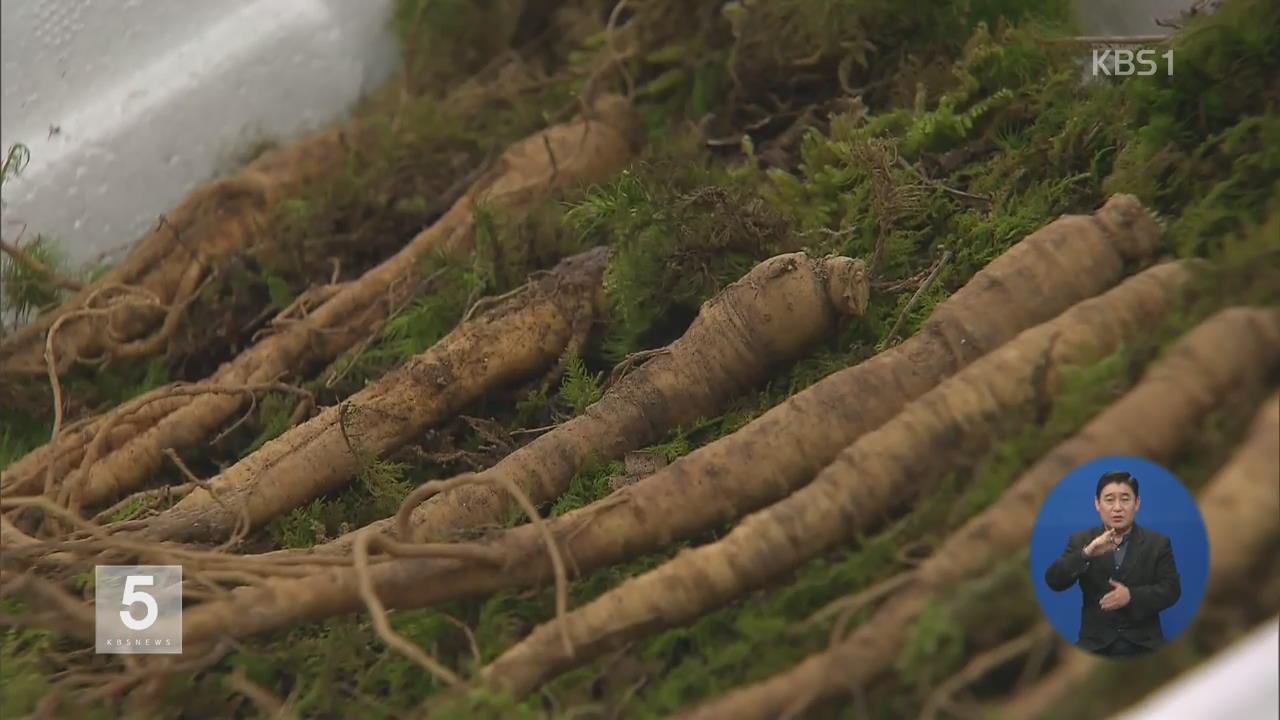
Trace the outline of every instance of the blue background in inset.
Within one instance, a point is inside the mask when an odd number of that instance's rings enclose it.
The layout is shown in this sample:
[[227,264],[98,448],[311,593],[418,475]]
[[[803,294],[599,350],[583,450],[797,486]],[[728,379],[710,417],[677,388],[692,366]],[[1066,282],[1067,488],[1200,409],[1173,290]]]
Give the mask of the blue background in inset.
[[1201,603],[1208,576],[1208,539],[1202,517],[1192,495],[1174,475],[1158,464],[1135,456],[1113,455],[1098,458],[1081,465],[1064,477],[1048,496],[1041,508],[1031,536],[1030,567],[1034,587],[1044,613],[1057,631],[1073,644],[1078,640],[1082,599],[1078,584],[1060,592],[1052,591],[1044,582],[1045,571],[1064,550],[1071,533],[1102,524],[1093,502],[1097,479],[1107,471],[1127,471],[1138,479],[1141,504],[1134,520],[1137,524],[1163,533],[1170,538],[1181,584],[1181,596],[1174,605],[1159,614],[1165,640],[1172,641],[1189,623]]

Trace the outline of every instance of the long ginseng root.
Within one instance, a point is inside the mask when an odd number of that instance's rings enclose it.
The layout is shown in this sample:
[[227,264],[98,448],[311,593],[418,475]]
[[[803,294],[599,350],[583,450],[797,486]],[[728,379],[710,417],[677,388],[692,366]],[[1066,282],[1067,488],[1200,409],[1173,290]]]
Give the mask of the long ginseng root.
[[[165,462],[165,449],[185,449],[201,442],[243,408],[248,401],[244,389],[272,382],[286,374],[301,374],[317,362],[330,360],[365,337],[371,327],[411,294],[421,279],[422,259],[431,252],[463,256],[470,252],[475,208],[480,204],[516,211],[561,188],[604,179],[623,166],[631,155],[636,123],[631,105],[618,96],[601,96],[589,117],[545,130],[510,147],[499,160],[494,174],[475,183],[440,220],[414,238],[403,250],[341,289],[303,319],[292,321],[224,365],[202,386],[209,393],[184,397],[176,404],[163,391],[66,435],[55,451],[37,452],[41,460],[15,463],[1,481],[7,495],[40,493],[50,475],[72,490],[61,493],[87,506],[107,501],[135,488]],[[110,430],[127,421],[133,436],[113,441],[124,443],[107,453],[102,445]]]
[[250,530],[344,483],[358,472],[362,463],[383,457],[431,427],[439,425],[489,391],[547,370],[589,326],[604,299],[601,281],[609,253],[602,247],[563,260],[559,265],[498,306],[460,325],[425,352],[345,400],[267,443],[159,515],[147,520],[142,535],[152,540],[219,541],[231,535],[243,517]]
[[[503,488],[506,478],[521,488],[535,504],[560,496],[591,453],[599,461],[607,461],[654,442],[675,427],[721,413],[726,403],[765,378],[770,371],[794,360],[832,331],[840,315],[862,315],[868,302],[869,286],[863,261],[838,256],[816,261],[799,252],[769,258],[706,303],[685,333],[638,368],[622,377],[584,412],[508,455],[495,465],[478,474],[477,483],[459,486],[434,496],[413,510],[409,525],[420,530],[417,539],[446,539],[451,531],[502,521],[512,501]],[[357,533],[395,531],[394,517],[355,531],[321,548],[325,551],[348,551]]]
[[[1056,318],[1027,331],[957,373],[847,448],[805,488],[745,519],[724,538],[683,553],[652,571],[630,578],[620,586],[563,618],[543,624],[484,669],[484,679],[522,697],[556,674],[637,638],[689,621],[776,578],[854,534],[870,530],[879,519],[930,490],[930,479],[945,475],[948,468],[999,438],[1010,412],[1039,403],[1049,391],[1045,382],[1061,365],[1077,363],[1096,352],[1113,352],[1122,342],[1157,322],[1174,302],[1191,274],[1181,264],[1165,264],[1150,269],[1100,296],[1080,303]],[[558,641],[562,621],[575,641],[570,655]]]
[[[1094,216],[1066,216],[1029,236],[989,264],[933,311],[922,330],[905,342],[858,365],[832,374],[788,399],[733,434],[705,446],[603,500],[547,522],[580,572],[632,557],[731,520],[778,499],[802,485],[860,435],[880,425],[947,376],[1023,331],[1114,285],[1124,275],[1126,261],[1147,258],[1159,244],[1159,227],[1131,196],[1115,196]],[[418,607],[456,597],[546,581],[553,571],[537,529],[521,526],[505,533],[488,545],[508,560],[499,569],[440,559],[398,559],[373,565],[369,571],[378,594],[388,607]],[[350,568],[330,568],[308,577],[235,590],[230,598],[192,608],[184,617],[184,633],[193,641],[226,633],[250,634],[359,609],[361,602],[355,574]]]
[[[1029,469],[996,503],[963,526],[918,568],[912,581],[869,620],[838,645],[764,681],[727,694],[682,714],[682,718],[761,718],[794,717],[820,702],[835,699],[852,687],[868,684],[889,668],[906,632],[935,596],[991,569],[1010,547],[1027,546],[1037,509],[1058,480],[1085,461],[1109,454],[1134,454],[1159,462],[1167,460],[1185,444],[1227,392],[1263,386],[1268,375],[1280,365],[1280,309],[1233,308],[1219,313],[1183,337],[1162,360],[1149,369],[1140,384]],[[1274,526],[1274,514],[1264,521]]]

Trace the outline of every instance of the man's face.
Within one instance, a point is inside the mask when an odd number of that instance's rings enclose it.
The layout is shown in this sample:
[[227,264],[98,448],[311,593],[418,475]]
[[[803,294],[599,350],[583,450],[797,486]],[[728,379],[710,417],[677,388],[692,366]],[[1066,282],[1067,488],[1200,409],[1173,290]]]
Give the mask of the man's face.
[[1104,486],[1099,496],[1095,498],[1095,507],[1098,512],[1104,526],[1123,532],[1127,531],[1133,524],[1135,515],[1140,505],[1140,499],[1135,496],[1132,489],[1127,483],[1115,482]]

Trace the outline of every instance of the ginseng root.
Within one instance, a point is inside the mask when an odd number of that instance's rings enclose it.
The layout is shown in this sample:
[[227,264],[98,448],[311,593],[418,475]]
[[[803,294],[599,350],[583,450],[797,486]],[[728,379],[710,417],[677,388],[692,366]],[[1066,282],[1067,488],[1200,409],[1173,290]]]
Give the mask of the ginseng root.
[[[422,258],[432,252],[464,257],[471,251],[475,208],[483,204],[516,212],[528,208],[534,200],[563,188],[604,179],[623,166],[632,154],[636,123],[631,105],[619,96],[601,96],[590,117],[552,127],[511,146],[499,160],[493,174],[476,182],[441,219],[417,236],[398,253],[342,288],[303,319],[289,322],[219,368],[207,383],[219,386],[241,386],[273,382],[287,374],[300,374],[316,363],[330,360],[359,342],[374,324],[411,294],[420,280]],[[7,495],[40,493],[49,475],[77,486],[73,494],[86,506],[98,505],[134,489],[165,462],[164,448],[181,450],[199,443],[243,409],[247,400],[243,393],[220,393],[151,403],[132,412],[126,432],[112,440],[121,444],[88,464],[85,448],[111,416],[84,423],[47,451],[36,450],[8,470],[2,483]]]
[[1165,264],[1150,269],[1100,296],[1080,303],[1056,318],[1027,331],[952,376],[845,450],[808,485],[760,512],[748,516],[724,538],[683,553],[654,570],[632,578],[564,618],[575,641],[574,654],[566,654],[557,642],[559,620],[540,626],[483,670],[484,679],[522,697],[556,674],[637,638],[689,621],[772,580],[857,533],[868,531],[883,517],[931,490],[927,479],[945,475],[948,468],[999,438],[1010,412],[1035,405],[1048,391],[1045,381],[1062,365],[1080,362],[1094,352],[1113,352],[1122,342],[1158,322],[1175,301],[1191,275],[1179,264]]
[[[838,371],[791,397],[736,432],[690,453],[646,478],[588,506],[553,519],[548,524],[579,572],[627,559],[724,523],[779,499],[806,482],[856,438],[888,420],[906,404],[964,366],[1023,331],[1114,285],[1124,274],[1126,261],[1149,257],[1159,243],[1159,227],[1131,196],[1117,196],[1093,216],[1067,216],[1036,232],[984,267],[963,287],[936,308],[919,333],[891,349],[853,367]],[[547,581],[552,571],[538,535],[531,528],[519,526],[486,544],[507,559],[501,569],[440,560],[399,559],[371,567],[371,579],[388,607],[419,607],[458,597]],[[350,568],[327,568],[311,577],[234,590],[230,599],[192,608],[183,621],[187,639],[193,641],[226,633],[251,634],[359,609],[358,585]]]
[[[685,334],[609,387],[600,400],[580,414],[515,451],[465,485],[441,493],[416,506],[416,493],[399,512],[402,540],[415,530],[415,541],[448,539],[452,531],[502,521],[512,501],[503,487],[505,479],[516,483],[537,504],[559,497],[590,454],[604,462],[654,442],[675,427],[721,413],[726,403],[782,365],[791,362],[830,333],[841,315],[862,315],[870,292],[864,262],[839,256],[816,261],[799,252],[769,258],[705,304]],[[395,517],[353,532],[318,550],[346,552],[357,532],[395,532]]]
[[147,520],[142,535],[151,540],[218,541],[231,536],[243,514],[252,529],[351,479],[365,462],[381,458],[427,430],[443,422],[490,391],[544,371],[561,357],[574,339],[589,327],[603,301],[602,278],[610,252],[603,246],[566,259],[500,305],[458,326],[425,352],[345,400],[275,438],[157,516]]
[[[1220,312],[1184,336],[1165,357],[1151,367],[1135,388],[1031,467],[996,503],[964,525],[916,570],[912,582],[842,643],[762,682],[729,693],[678,716],[682,718],[762,718],[795,717],[819,703],[833,699],[871,681],[890,668],[906,631],[935,596],[991,569],[1011,548],[1028,545],[1037,508],[1060,478],[1085,461],[1107,454],[1135,454],[1160,462],[1176,453],[1229,391],[1262,386],[1280,362],[1280,309],[1233,308]],[[1274,527],[1274,514],[1265,521]]]

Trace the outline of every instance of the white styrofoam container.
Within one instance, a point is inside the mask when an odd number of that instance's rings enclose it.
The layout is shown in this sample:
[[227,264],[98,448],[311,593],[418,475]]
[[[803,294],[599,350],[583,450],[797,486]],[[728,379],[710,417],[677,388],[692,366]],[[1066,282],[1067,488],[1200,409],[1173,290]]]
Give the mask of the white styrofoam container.
[[1277,659],[1280,655],[1280,624],[1273,618],[1208,661],[1190,670],[1134,707],[1117,716],[1115,720],[1202,720],[1208,718],[1230,718],[1242,720],[1269,720],[1280,717],[1280,680],[1277,676]]
[[75,269],[108,253],[117,258],[165,212],[194,188],[231,166],[235,156],[260,139],[283,141],[340,119],[357,99],[385,80],[397,59],[398,46],[389,26],[393,0],[5,0],[0,7],[0,45],[3,49],[0,142],[5,150],[15,142],[30,148],[30,164],[4,187],[3,236],[12,239],[22,227],[54,237]]

